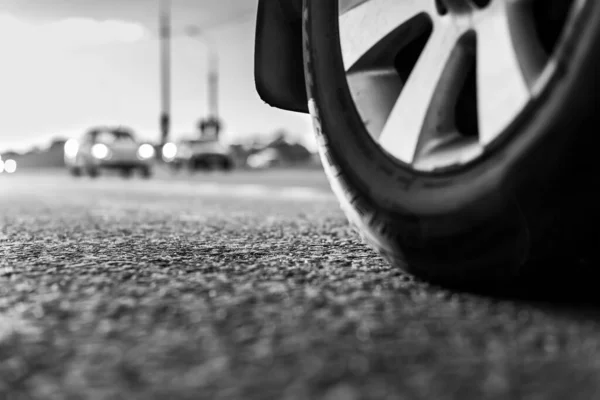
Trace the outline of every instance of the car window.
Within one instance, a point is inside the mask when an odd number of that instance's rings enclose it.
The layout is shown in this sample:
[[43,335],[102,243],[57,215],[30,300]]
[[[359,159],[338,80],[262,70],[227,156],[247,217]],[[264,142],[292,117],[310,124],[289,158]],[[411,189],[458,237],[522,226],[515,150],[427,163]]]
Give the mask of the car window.
[[215,140],[197,139],[191,139],[189,140],[184,140],[183,143],[187,145],[208,144],[206,143],[215,143]]
[[108,131],[98,131],[95,136],[95,143],[101,143],[109,145],[111,144],[130,143],[136,142],[132,135],[126,132]]

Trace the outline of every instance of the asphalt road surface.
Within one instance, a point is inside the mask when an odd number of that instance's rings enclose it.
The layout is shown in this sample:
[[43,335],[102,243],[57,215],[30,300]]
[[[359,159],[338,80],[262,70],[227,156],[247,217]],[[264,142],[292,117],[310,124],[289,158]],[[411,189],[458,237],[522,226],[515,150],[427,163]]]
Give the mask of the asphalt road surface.
[[0,178],[0,399],[362,399],[594,399],[600,392],[600,334],[597,307],[570,306],[454,293],[416,282],[386,264],[360,241],[347,225],[320,172],[281,172],[192,177],[164,175],[153,180],[106,178],[76,180],[61,174],[17,174]]

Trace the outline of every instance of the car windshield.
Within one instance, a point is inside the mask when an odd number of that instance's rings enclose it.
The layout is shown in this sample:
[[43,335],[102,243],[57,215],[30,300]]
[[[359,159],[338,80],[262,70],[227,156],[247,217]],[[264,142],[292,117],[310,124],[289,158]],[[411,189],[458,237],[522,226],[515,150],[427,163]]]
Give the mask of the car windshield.
[[135,141],[133,135],[127,132],[121,131],[98,131],[94,133],[94,142],[99,143],[107,144],[126,143],[134,143]]
[[182,141],[183,144],[190,145],[204,144],[215,143],[216,141],[212,139],[209,140],[205,139],[188,139],[190,140],[186,140]]

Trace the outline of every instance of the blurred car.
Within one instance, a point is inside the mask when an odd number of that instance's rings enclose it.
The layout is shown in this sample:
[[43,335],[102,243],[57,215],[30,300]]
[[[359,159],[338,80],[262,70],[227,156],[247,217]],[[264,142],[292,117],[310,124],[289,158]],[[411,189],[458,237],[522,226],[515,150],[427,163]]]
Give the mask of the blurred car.
[[246,164],[253,169],[264,169],[277,166],[281,163],[281,156],[278,150],[271,148],[268,148],[255,153],[248,156]]
[[94,177],[98,176],[101,170],[119,170],[123,176],[129,177],[138,170],[142,177],[149,178],[152,173],[152,166],[155,155],[155,148],[150,143],[140,143],[131,130],[123,128],[100,127],[91,129],[77,139],[69,139],[64,146],[64,157],[66,166],[74,176],[87,175]]
[[185,139],[175,142],[166,143],[162,149],[162,154],[163,160],[176,170],[186,167],[190,170],[223,170],[228,171],[234,168],[234,161],[232,152],[229,146],[224,145],[214,138],[207,139],[201,138],[199,139]]

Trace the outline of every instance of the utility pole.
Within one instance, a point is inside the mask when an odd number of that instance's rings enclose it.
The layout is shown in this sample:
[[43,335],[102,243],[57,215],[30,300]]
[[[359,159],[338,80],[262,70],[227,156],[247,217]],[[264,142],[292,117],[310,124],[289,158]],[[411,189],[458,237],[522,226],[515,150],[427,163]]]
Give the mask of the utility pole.
[[170,131],[171,103],[171,0],[159,0],[160,3],[159,8],[160,42],[160,51],[161,67],[160,76],[161,98],[161,111],[160,120],[161,142],[164,145],[168,140]]
[[208,71],[207,69],[208,84],[207,88],[208,92],[208,117],[218,118],[219,109],[218,111],[219,77],[219,56],[216,44],[202,29],[197,26],[188,26],[185,31],[187,36],[195,39],[203,43],[207,51],[208,61]]
[[202,29],[197,26],[188,26],[186,29],[187,36],[198,40],[203,43],[207,51],[208,64],[207,65],[207,88],[208,114],[206,118],[199,121],[202,133],[207,129],[212,130],[218,138],[221,127],[221,122],[219,118],[219,109],[218,105],[219,99],[219,56],[216,44],[212,40]]
[[209,94],[208,93],[209,116],[214,118],[218,121],[219,115],[218,103],[219,99],[218,97],[219,91],[219,63],[218,54],[216,49],[213,45],[209,52],[209,69],[208,76],[209,84],[208,88]]

